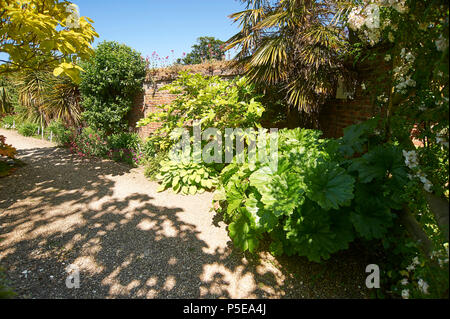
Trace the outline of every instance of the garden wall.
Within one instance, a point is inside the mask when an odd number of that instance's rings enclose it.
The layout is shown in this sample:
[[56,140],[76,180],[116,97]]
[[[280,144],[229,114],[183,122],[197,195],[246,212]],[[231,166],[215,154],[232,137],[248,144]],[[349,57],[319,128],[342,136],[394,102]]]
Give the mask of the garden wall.
[[[229,66],[229,62],[223,61],[217,61],[198,65],[186,66],[174,66],[167,68],[153,70],[148,76],[144,84],[144,92],[136,99],[135,106],[129,114],[129,122],[134,131],[138,133],[142,138],[148,137],[154,130],[158,128],[159,123],[151,123],[145,127],[137,128],[135,125],[138,120],[146,116],[150,113],[159,111],[157,105],[168,104],[177,97],[165,91],[158,90],[163,86],[172,82],[177,76],[178,72],[183,70],[195,73],[200,73],[204,75],[215,75],[225,78],[232,78],[240,72],[232,71]],[[369,90],[362,90],[361,85],[358,84],[351,99],[334,98],[327,101],[322,107],[319,120],[320,128],[324,133],[325,137],[338,137],[342,136],[344,127],[366,120],[381,111],[375,108]],[[359,83],[365,82],[368,83],[380,70],[379,64],[377,68],[369,67],[361,68],[357,70]],[[264,127],[269,127],[271,123],[265,123]]]

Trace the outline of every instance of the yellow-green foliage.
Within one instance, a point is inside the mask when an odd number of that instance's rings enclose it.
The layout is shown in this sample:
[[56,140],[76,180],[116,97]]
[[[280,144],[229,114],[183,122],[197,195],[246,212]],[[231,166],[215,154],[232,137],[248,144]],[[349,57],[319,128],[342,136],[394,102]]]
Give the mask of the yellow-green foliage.
[[75,82],[79,82],[79,72],[81,68],[74,64],[77,58],[87,58],[92,52],[91,44],[98,35],[91,24],[93,21],[87,17],[80,17],[75,28],[67,24],[74,21],[70,17],[74,15],[68,8],[69,2],[56,0],[0,0],[0,52],[6,53],[9,57],[8,62],[0,65],[0,73],[3,73],[26,69],[41,69],[50,67],[54,69],[54,75],[66,74]]

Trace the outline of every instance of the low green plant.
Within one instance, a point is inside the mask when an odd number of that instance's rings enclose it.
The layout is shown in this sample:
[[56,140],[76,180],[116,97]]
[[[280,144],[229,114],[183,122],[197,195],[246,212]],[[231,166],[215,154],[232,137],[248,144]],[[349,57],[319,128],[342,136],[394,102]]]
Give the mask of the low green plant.
[[139,136],[135,133],[134,133],[120,132],[122,133],[117,133],[109,135],[107,138],[108,143],[108,147],[113,150],[120,149],[127,149],[138,150],[138,146],[140,142],[140,140]]
[[[289,130],[285,129],[279,131],[278,152],[278,166],[267,163],[232,163],[221,172],[220,181],[221,186],[214,199],[222,204],[225,218],[229,223],[229,234],[237,247],[254,252],[265,233],[271,238],[270,251],[277,256],[281,254],[306,256],[309,260],[318,262],[328,258],[337,251],[348,248],[348,244],[356,238],[362,238],[367,240],[382,239],[394,225],[395,210],[400,208],[403,203],[399,199],[403,188],[408,179],[401,151],[398,147],[389,144],[367,147],[372,121],[346,129],[344,138],[337,140],[320,138],[321,132],[312,130],[300,129]],[[364,155],[355,158],[356,151],[364,151]]]
[[175,193],[181,193],[185,195],[189,194],[193,195],[197,193],[202,193],[206,190],[212,190],[217,184],[218,172],[213,167],[200,163],[176,161],[163,161],[159,164],[161,165],[160,172],[156,177],[161,184],[161,185],[158,191],[163,191],[171,187]]
[[40,128],[39,124],[34,123],[30,122],[24,122],[18,127],[18,131],[21,135],[26,136],[33,136],[38,134],[38,129]]
[[73,134],[72,130],[68,129],[64,125],[61,121],[53,121],[47,126],[46,131],[47,135],[51,133],[52,135],[52,140],[56,141],[58,144],[62,146],[70,144]]
[[145,160],[147,161],[157,156],[159,150],[155,142],[151,139],[147,138],[143,145],[142,146],[141,150],[143,154]]
[[18,126],[19,122],[17,121],[15,116],[13,115],[7,115],[2,118],[1,119],[0,123],[2,128],[11,129],[15,127],[13,126]]
[[167,158],[167,154],[162,151],[157,153],[152,157],[146,157],[145,160],[145,168],[144,175],[149,179],[153,181],[157,181],[156,177],[159,173],[161,166],[161,162]]

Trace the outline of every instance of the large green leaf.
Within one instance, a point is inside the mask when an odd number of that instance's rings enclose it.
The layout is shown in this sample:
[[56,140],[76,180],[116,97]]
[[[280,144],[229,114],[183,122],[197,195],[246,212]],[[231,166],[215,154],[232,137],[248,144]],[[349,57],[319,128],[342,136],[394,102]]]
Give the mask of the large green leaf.
[[[261,195],[261,202],[264,203],[264,208],[272,213],[277,217],[290,214],[303,200],[303,190],[301,187],[301,179],[296,173],[289,173],[289,167],[284,166],[285,161],[281,161],[278,171],[274,171],[268,166],[262,167],[250,176],[250,185],[256,188]],[[281,170],[280,167],[284,167]]]
[[383,188],[379,185],[372,183],[370,184],[359,184],[355,192],[355,202],[350,214],[350,219],[359,235],[367,239],[377,239],[382,238],[393,224],[394,215],[389,207],[390,201],[379,191]]
[[348,157],[353,156],[356,152],[360,153],[364,151],[363,150],[364,145],[368,140],[368,135],[373,132],[377,125],[376,119],[370,119],[370,120],[357,124],[352,125],[344,128],[344,136],[340,140],[340,146],[339,150],[343,155]]
[[234,222],[230,223],[228,228],[230,237],[233,239],[234,244],[240,248],[244,251],[249,250],[250,252],[254,252],[258,246],[259,242],[258,238],[255,232],[250,228],[249,221],[245,213],[241,211],[240,215]]
[[348,247],[348,243],[353,239],[353,234],[351,229],[351,225],[345,215],[341,216],[341,222],[337,223],[333,220],[339,218],[340,211],[326,211],[310,200],[306,200],[304,205],[288,218],[284,226],[288,243],[286,253],[295,253],[302,256],[306,256],[311,261],[319,262],[323,259],[328,259],[332,253],[344,248]]
[[337,209],[341,206],[348,205],[353,197],[354,178],[347,174],[345,170],[339,167],[337,163],[329,162],[319,162],[315,167],[311,167],[306,173],[304,182],[306,186],[306,195],[312,200],[318,203],[323,209],[328,210],[332,208]]
[[408,181],[407,176],[407,171],[401,150],[397,147],[392,145],[379,145],[369,152],[360,158],[354,160],[348,170],[351,172],[356,171],[358,172],[359,180],[363,183],[368,183],[375,179],[395,184],[396,187],[401,187]]

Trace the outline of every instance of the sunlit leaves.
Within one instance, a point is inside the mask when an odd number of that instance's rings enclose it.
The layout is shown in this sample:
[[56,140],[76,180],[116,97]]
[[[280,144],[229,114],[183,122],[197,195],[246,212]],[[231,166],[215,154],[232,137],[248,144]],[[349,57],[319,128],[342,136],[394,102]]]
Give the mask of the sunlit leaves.
[[87,58],[93,53],[91,44],[98,35],[91,24],[92,20],[85,17],[80,17],[79,27],[70,29],[66,24],[66,19],[70,13],[66,11],[67,2],[61,2],[57,0],[29,0],[25,6],[22,2],[9,0],[0,1],[2,11],[0,17],[0,52],[6,53],[9,59],[6,63],[0,65],[0,73],[22,70],[36,70],[46,68],[58,68],[54,71],[56,76],[63,74],[70,77],[73,81],[78,82],[80,69],[76,67],[77,58]]
[[345,169],[339,167],[337,163],[329,162],[323,162],[314,167],[310,167],[306,172],[305,183],[307,186],[306,195],[312,200],[316,201],[323,209],[328,210],[332,208],[337,210],[339,206],[348,205],[353,198],[354,178],[347,174],[346,173]]

